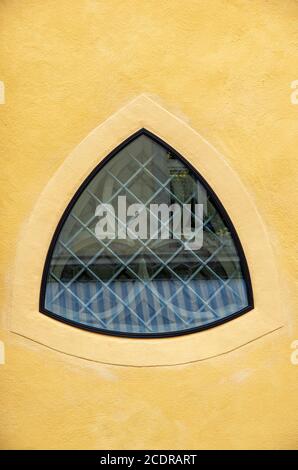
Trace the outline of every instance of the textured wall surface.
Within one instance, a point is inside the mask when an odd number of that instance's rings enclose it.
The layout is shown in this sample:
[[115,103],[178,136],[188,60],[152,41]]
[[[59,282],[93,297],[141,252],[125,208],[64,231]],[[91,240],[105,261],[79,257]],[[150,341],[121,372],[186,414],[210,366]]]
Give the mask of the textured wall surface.
[[[6,103],[0,105],[1,201],[1,235],[0,246],[1,310],[0,338],[5,343],[6,363],[0,366],[0,448],[84,448],[88,449],[119,448],[298,448],[297,366],[291,363],[291,343],[298,338],[295,243],[297,236],[297,160],[298,106],[290,103],[291,81],[298,79],[298,3],[294,0],[189,0],[149,1],[123,0],[0,0],[0,79],[5,83]],[[284,300],[286,321],[284,328],[233,352],[208,360],[182,366],[143,368],[107,366],[58,353],[9,331],[10,283],[19,236],[41,191],[72,149],[94,128],[140,92],[155,96],[173,112],[185,120],[219,150],[238,174],[255,202],[266,227],[274,250]]]

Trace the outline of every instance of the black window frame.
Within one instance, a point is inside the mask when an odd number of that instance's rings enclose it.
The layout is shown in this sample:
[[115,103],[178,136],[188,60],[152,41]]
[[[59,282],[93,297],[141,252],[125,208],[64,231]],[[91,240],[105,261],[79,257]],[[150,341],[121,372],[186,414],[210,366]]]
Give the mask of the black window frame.
[[[147,339],[179,336],[194,333],[212,328],[232,320],[254,309],[254,302],[252,286],[250,274],[244,251],[236,230],[229,215],[217,195],[205,179],[192,164],[176,150],[160,138],[145,128],[141,128],[122,142],[97,165],[79,187],[68,204],[59,221],[52,238],[46,257],[42,275],[39,302],[39,312],[47,316],[80,329],[112,336],[134,338],[145,338]],[[90,326],[70,320],[54,313],[45,308],[45,298],[48,275],[51,261],[55,246],[63,226],[72,209],[85,189],[98,172],[102,169],[104,165],[126,146],[141,135],[145,135],[160,145],[179,159],[195,174],[199,181],[206,189],[212,197],[212,202],[231,234],[233,240],[239,257],[242,276],[246,286],[248,305],[244,308],[223,318],[211,322],[207,324],[188,329],[171,332],[155,333],[143,334],[145,333],[132,333],[112,331]]]

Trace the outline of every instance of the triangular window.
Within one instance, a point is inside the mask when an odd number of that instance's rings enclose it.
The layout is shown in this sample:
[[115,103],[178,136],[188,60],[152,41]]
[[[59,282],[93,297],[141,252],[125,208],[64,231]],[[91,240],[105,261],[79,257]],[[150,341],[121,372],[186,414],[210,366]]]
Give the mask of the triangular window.
[[248,269],[242,248],[232,223],[214,193],[198,173],[176,152],[147,131],[141,130],[117,149],[96,168],[75,195],[64,215],[55,233],[46,262],[41,291],[41,311],[56,318],[74,325],[110,334],[130,336],[166,336],[186,333],[213,326],[248,311],[252,308],[252,295]]

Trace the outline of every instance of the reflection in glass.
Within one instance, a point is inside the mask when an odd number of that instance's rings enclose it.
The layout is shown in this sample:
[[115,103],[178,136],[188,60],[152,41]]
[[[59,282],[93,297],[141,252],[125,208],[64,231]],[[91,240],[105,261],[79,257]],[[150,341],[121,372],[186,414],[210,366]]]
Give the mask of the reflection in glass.
[[[248,306],[247,288],[240,259],[232,236],[227,225],[218,211],[212,197],[193,171],[177,156],[143,133],[128,144],[114,156],[100,169],[78,198],[64,224],[54,247],[47,276],[45,299],[45,310],[62,318],[86,326],[113,333],[150,335],[185,331],[204,326],[239,312]],[[143,239],[119,238],[99,240],[94,232],[98,219],[95,214],[97,206],[102,203],[110,203],[117,215],[118,196],[126,196],[127,205],[138,203],[145,204],[148,228],[150,224],[150,204],[191,204],[191,224],[195,225],[194,206],[203,203],[203,244],[199,249],[187,247],[185,238],[177,239],[171,231],[167,239],[147,237]]]

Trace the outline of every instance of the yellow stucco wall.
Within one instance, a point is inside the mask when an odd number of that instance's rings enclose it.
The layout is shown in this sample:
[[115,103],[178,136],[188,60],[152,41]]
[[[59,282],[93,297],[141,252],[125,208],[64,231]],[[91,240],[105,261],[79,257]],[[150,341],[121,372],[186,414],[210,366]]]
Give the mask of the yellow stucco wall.
[[[294,0],[211,0],[182,1],[86,0],[1,0],[0,80],[5,83],[6,103],[0,106],[1,174],[0,178],[1,208],[0,272],[1,276],[1,339],[5,345],[6,363],[0,366],[0,448],[90,448],[95,449],[112,448],[298,448],[297,366],[291,364],[292,342],[298,338],[295,244],[297,236],[296,226],[298,105],[290,103],[291,81],[298,79],[298,3]],[[267,231],[274,251],[284,305],[285,327],[233,351],[211,359],[170,367],[123,367],[99,364],[58,352],[11,332],[9,326],[14,262],[19,239],[42,190],[73,148],[93,129],[128,102],[142,93],[153,95],[173,113],[186,121],[220,151],[241,179],[257,207]]]

